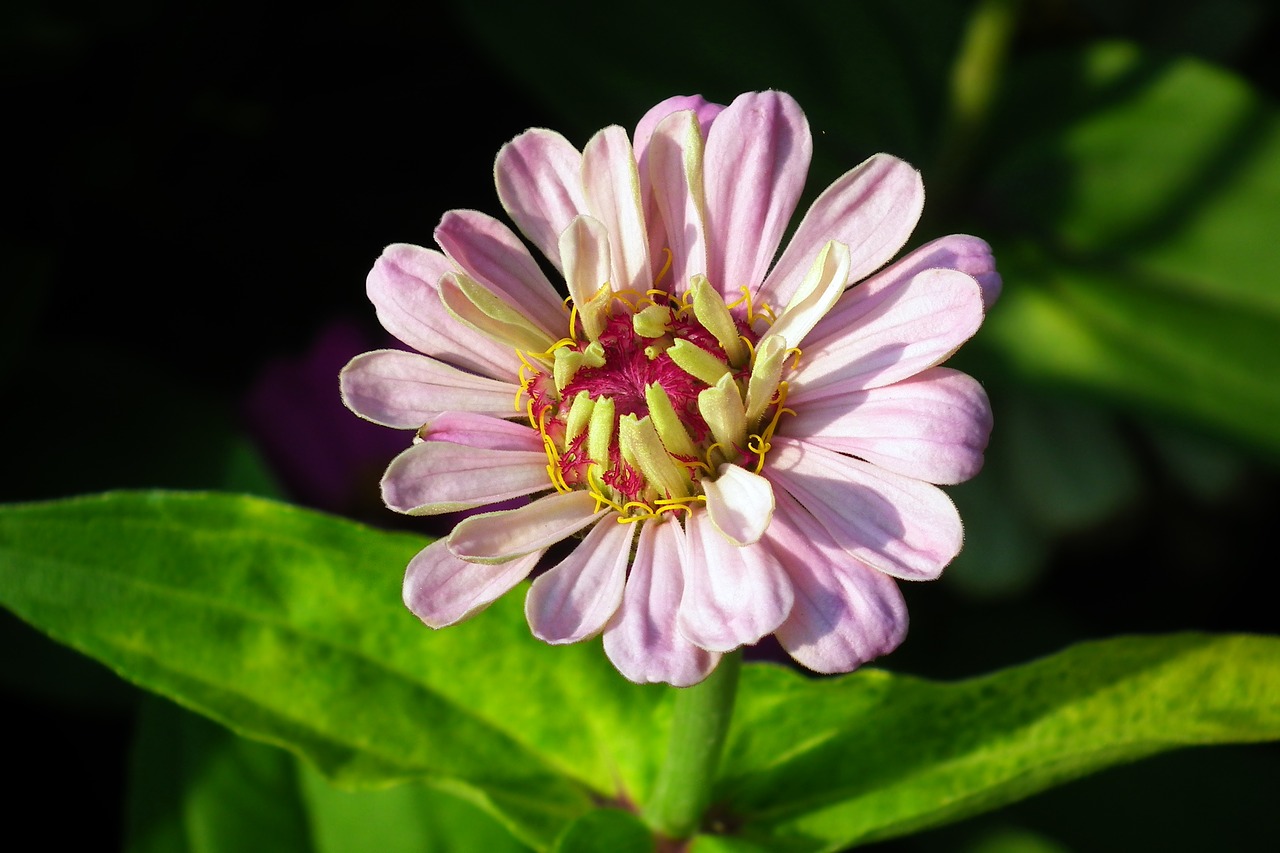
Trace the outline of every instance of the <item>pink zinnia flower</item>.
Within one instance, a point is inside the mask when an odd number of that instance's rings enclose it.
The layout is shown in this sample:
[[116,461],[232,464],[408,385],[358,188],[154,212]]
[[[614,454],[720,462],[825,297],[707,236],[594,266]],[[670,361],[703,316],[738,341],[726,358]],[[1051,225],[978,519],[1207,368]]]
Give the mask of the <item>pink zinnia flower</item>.
[[961,548],[962,526],[952,501],[933,484],[957,484],[979,471],[991,424],[988,400],[976,380],[938,365],[975,332],[1000,285],[987,244],[960,234],[934,241],[873,276],[905,244],[923,209],[922,179],[911,165],[877,154],[837,180],[813,204],[780,257],[771,263],[804,185],[812,148],[806,117],[789,95],[746,93],[724,108],[696,96],[672,98],[649,110],[630,139],[620,126],[600,130],[581,152],[552,130],[530,129],[503,147],[494,165],[498,194],[512,220],[564,278],[570,298],[564,301],[514,232],[492,217],[466,209],[447,212],[434,234],[441,252],[404,244],[387,247],[368,277],[368,293],[385,328],[420,354],[386,350],[357,356],[342,372],[343,399],[354,412],[381,425],[418,431],[415,443],[392,461],[381,483],[386,505],[409,515],[443,513],[546,492],[522,508],[472,516],[411,560],[404,582],[405,604],[427,624],[437,628],[467,619],[527,577],[550,545],[579,536],[570,554],[531,583],[525,606],[532,632],[549,643],[573,643],[603,632],[605,651],[624,676],[638,682],[697,683],[729,652],[773,633],[796,661],[818,672],[846,672],[898,646],[907,628],[905,605],[893,579],[935,579]]

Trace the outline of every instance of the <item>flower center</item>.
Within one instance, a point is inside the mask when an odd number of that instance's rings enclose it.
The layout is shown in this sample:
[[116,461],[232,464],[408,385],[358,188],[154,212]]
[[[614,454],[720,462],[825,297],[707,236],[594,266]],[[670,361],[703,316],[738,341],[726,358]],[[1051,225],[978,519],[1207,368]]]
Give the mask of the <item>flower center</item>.
[[788,353],[780,337],[767,335],[773,316],[768,306],[752,306],[748,296],[730,305],[699,275],[681,299],[656,289],[643,295],[602,289],[584,305],[572,305],[571,334],[543,353],[522,353],[521,393],[531,425],[541,433],[548,458],[548,475],[558,491],[589,490],[601,505],[617,509],[623,521],[643,520],[705,501],[702,482],[716,479],[723,465],[733,464],[759,473],[785,402],[786,384],[781,378]]

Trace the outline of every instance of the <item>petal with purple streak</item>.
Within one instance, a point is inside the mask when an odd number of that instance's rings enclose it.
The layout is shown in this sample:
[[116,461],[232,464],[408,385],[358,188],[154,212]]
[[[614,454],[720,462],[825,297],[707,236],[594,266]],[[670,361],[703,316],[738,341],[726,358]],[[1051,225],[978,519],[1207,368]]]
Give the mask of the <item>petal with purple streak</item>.
[[[790,96],[778,91],[741,94],[718,116],[706,143],[704,172],[709,281],[723,294],[735,299],[743,286],[755,289],[764,278],[803,189],[812,153],[811,135],[804,113]],[[805,260],[801,278],[828,237],[823,239]]]
[[561,644],[577,642],[599,633],[621,604],[636,523],[619,523],[616,513],[605,515],[566,558],[535,580],[526,598],[526,617],[534,635],[548,643]]
[[686,639],[709,651],[726,652],[754,643],[775,630],[788,617],[794,598],[791,583],[782,567],[767,549],[757,544],[743,547],[735,546],[717,530],[706,512],[694,509],[688,516],[686,523],[685,587],[677,615],[677,627]]
[[574,217],[589,212],[581,181],[582,157],[580,152],[560,134],[541,128],[527,130],[503,146],[497,156],[494,169],[497,192],[502,205],[520,230],[551,262],[558,271],[562,269],[558,248],[559,235]]
[[403,599],[407,607],[431,628],[443,628],[471,617],[507,592],[527,576],[535,566],[542,552],[536,551],[521,558],[494,565],[476,564],[462,561],[449,552],[445,540],[438,540],[415,556],[407,568],[403,586]]
[[933,580],[960,550],[963,534],[959,515],[949,497],[936,486],[896,474],[865,462],[820,447],[775,435],[767,469],[769,478],[796,498],[819,522],[845,552],[881,572],[907,580]]
[[814,671],[824,673],[846,673],[896,648],[905,637],[909,620],[904,599],[892,578],[850,558],[804,508],[784,492],[779,495],[776,520],[763,540],[789,574],[797,598],[789,616],[775,634],[783,647],[797,662]]
[[975,476],[981,468],[992,424],[989,402],[981,384],[967,375],[944,367],[934,367],[901,382],[874,389],[827,396],[798,405],[797,414],[781,421],[780,432],[811,444],[858,457],[899,474],[937,484],[955,484]]
[[668,683],[678,687],[690,686],[703,680],[718,662],[720,655],[706,651],[688,640],[676,628],[677,613],[684,589],[683,532],[678,522],[670,520],[661,523],[644,522],[639,537],[635,556],[625,588],[622,603],[604,631],[603,644],[607,656],[625,677],[636,683]]
[[550,488],[545,453],[522,450],[497,450],[438,441],[426,441],[412,446],[401,453],[392,461],[382,479],[382,498],[391,510],[411,515],[431,515],[492,504]]
[[378,350],[356,356],[341,371],[339,381],[343,402],[357,415],[385,426],[401,429],[415,429],[444,412],[461,411],[500,417],[514,415],[513,401],[520,388],[516,385],[466,373],[427,356],[395,350]]
[[785,304],[800,284],[817,254],[828,241],[844,243],[851,253],[850,282],[860,280],[889,261],[905,243],[917,224],[923,207],[923,185],[919,173],[907,163],[889,155],[877,154],[845,174],[824,191],[808,210],[782,255],[761,286],[757,297],[773,305]]

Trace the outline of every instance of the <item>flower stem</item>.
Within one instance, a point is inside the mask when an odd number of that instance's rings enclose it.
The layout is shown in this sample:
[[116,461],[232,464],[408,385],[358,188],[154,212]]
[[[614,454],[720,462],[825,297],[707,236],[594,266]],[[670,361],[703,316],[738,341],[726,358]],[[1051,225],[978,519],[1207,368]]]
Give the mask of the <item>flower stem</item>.
[[970,17],[951,71],[949,112],[941,149],[938,154],[935,199],[941,190],[948,200],[957,189],[983,131],[996,95],[1009,45],[1016,25],[1021,0],[979,0]]
[[716,668],[703,682],[691,687],[678,689],[666,759],[645,812],[650,824],[666,837],[673,839],[689,838],[698,830],[709,803],[723,745],[733,710],[741,664],[741,650],[724,656]]

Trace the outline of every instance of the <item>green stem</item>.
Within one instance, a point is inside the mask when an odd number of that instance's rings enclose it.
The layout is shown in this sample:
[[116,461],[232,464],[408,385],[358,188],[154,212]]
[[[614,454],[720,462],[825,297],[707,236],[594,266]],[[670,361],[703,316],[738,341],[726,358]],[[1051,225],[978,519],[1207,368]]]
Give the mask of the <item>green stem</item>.
[[940,189],[948,202],[958,186],[984,130],[994,100],[1022,0],[980,0],[970,17],[951,71],[949,111],[941,149],[938,154],[935,200]]
[[710,676],[695,686],[678,689],[666,759],[645,812],[648,822],[665,836],[672,839],[688,838],[698,830],[709,803],[722,749],[733,710],[741,662],[741,650],[724,656]]

